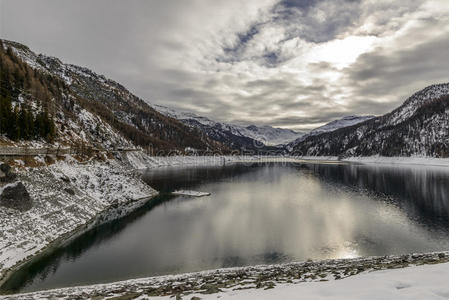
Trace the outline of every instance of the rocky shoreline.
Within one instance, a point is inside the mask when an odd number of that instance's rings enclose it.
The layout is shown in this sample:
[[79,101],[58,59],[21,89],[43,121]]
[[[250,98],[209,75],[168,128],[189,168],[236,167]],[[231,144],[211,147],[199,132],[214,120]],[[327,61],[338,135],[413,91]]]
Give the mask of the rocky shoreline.
[[222,269],[192,273],[131,280],[106,284],[58,289],[18,295],[5,296],[4,299],[84,299],[88,298],[95,299],[134,299],[140,297],[163,297],[181,299],[201,299],[201,295],[212,294],[248,289],[272,289],[278,285],[293,284],[322,281],[339,280],[362,273],[423,265],[449,263],[449,251],[423,254],[411,254],[396,256],[368,257],[363,258],[311,261],[273,265],[265,265],[236,268]]

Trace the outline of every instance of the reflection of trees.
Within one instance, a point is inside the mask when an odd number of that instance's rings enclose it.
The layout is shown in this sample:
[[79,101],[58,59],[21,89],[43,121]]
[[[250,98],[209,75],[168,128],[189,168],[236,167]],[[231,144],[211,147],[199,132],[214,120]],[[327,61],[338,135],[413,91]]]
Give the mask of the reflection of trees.
[[369,166],[361,165],[332,165],[309,164],[300,166],[301,169],[308,169],[315,175],[325,180],[344,185],[359,190],[363,190],[390,197],[393,203],[402,209],[412,218],[416,218],[422,223],[436,228],[447,227],[449,224],[449,173],[440,170],[428,168],[408,167]]

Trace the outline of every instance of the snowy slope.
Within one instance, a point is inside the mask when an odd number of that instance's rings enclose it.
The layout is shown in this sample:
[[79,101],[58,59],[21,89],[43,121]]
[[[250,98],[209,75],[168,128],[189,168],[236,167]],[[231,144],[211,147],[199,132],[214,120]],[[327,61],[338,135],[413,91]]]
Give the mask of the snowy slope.
[[302,136],[303,133],[294,131],[289,129],[276,128],[269,126],[257,126],[253,125],[247,126],[242,126],[233,124],[217,122],[205,117],[199,116],[193,113],[178,111],[164,106],[156,105],[152,105],[153,108],[163,114],[179,120],[185,124],[205,130],[207,134],[206,128],[219,130],[223,132],[228,132],[235,136],[253,139],[254,140],[265,145],[270,146],[286,144]]
[[323,133],[330,132],[343,128],[355,125],[371,119],[375,118],[375,116],[370,115],[368,116],[346,116],[340,119],[332,121],[320,127],[316,128],[312,130],[308,133],[293,141],[286,146],[290,151],[296,146],[307,138],[311,136],[315,136],[319,135]]
[[[428,300],[437,299],[447,299],[449,292],[449,288],[447,288],[447,279],[449,275],[449,264],[440,264],[438,265],[432,265],[412,267],[404,269],[379,271],[371,273],[363,274],[342,280],[322,282],[313,282],[301,284],[285,284],[269,290],[260,289],[256,290],[242,290],[225,293],[220,293],[220,299],[247,300],[245,299],[274,300],[282,299],[287,300],[292,299],[323,300],[327,299],[340,300],[356,300],[363,299],[367,300],[382,299],[424,299]],[[202,299],[217,299],[217,295],[201,295]],[[162,297],[158,299],[168,299],[168,297]]]
[[376,116],[346,116],[342,118],[328,123],[322,126],[312,130],[308,135],[308,136],[312,136],[321,134],[321,133],[334,131],[338,129],[346,127],[355,125],[364,121],[369,120],[375,117]]

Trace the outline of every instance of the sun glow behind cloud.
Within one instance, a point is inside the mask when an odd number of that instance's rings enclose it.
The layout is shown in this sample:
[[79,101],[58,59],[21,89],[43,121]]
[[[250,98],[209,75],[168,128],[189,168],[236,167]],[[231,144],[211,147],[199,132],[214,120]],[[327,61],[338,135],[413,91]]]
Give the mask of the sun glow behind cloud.
[[370,36],[349,36],[345,38],[333,40],[323,44],[320,44],[312,48],[305,58],[310,63],[326,62],[331,64],[335,67],[339,69],[347,67],[356,61],[357,58],[362,54],[367,52],[372,49],[372,47],[376,40],[376,37]]

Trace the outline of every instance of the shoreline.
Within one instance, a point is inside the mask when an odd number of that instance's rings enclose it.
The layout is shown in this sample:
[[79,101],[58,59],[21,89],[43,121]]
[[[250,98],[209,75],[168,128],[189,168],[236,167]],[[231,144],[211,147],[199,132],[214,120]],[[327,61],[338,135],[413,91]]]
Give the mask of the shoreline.
[[417,166],[440,167],[449,167],[449,158],[444,158],[422,157],[417,156],[415,157],[387,157],[379,156],[357,157],[349,157],[340,159],[335,156],[299,156],[298,159],[306,161],[325,162],[341,162],[354,163],[374,165],[383,165],[402,166],[406,165],[411,166]]
[[[449,159],[406,157],[398,158],[374,157],[348,158],[340,160],[336,157],[281,157],[259,156],[218,156],[204,157],[186,156],[164,157],[151,157],[141,153],[137,155],[133,153],[124,156],[125,161],[117,162],[117,159],[113,159],[113,163],[109,166],[110,162],[102,163],[92,163],[103,166],[107,165],[107,168],[113,168],[120,164],[123,167],[130,167],[134,171],[151,168],[186,166],[194,166],[221,165],[229,163],[258,163],[263,162],[334,163],[351,163],[385,165],[420,165],[444,167],[449,166]],[[60,232],[58,236],[43,247],[27,254],[28,255],[18,260],[10,266],[5,268],[5,264],[12,263],[4,260],[0,260],[0,286],[4,284],[10,277],[15,272],[27,264],[42,256],[56,248],[67,243],[96,226],[121,218],[145,204],[158,194],[150,187],[151,194],[147,196],[134,199],[127,199],[121,202],[115,200],[102,207],[91,217],[68,232]],[[72,169],[67,169],[61,168],[62,175],[66,176],[75,170],[84,168],[86,166],[74,164]],[[89,191],[80,189],[79,192],[84,194],[90,201],[99,200],[89,194]],[[129,168],[127,172],[123,172],[120,176],[130,178]],[[0,246],[0,259],[3,250]],[[58,175],[52,172],[52,175],[57,178]],[[52,166],[42,168],[49,170]]]
[[77,298],[90,298],[101,297],[108,298],[123,297],[123,299],[142,297],[163,297],[167,299],[174,297],[200,297],[208,295],[222,295],[227,293],[245,290],[266,290],[287,284],[292,285],[300,285],[304,283],[342,280],[356,275],[385,270],[401,269],[418,266],[449,263],[449,251],[420,254],[412,254],[344,259],[332,259],[317,261],[296,262],[271,265],[263,265],[227,268],[180,274],[134,279],[110,283],[70,287],[20,294],[4,295],[4,299]]

